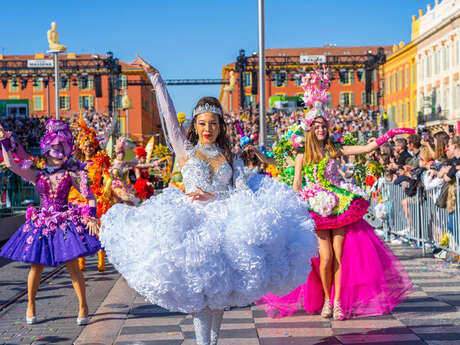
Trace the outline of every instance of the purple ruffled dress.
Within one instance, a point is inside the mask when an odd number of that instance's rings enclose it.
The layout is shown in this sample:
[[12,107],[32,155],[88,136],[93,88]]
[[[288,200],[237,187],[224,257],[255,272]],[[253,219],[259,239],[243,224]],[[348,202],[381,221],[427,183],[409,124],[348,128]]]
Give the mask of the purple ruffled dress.
[[[369,205],[368,201],[362,197],[366,195],[357,186],[347,183],[341,179],[336,162],[327,156],[323,161],[313,166],[309,166],[304,169],[306,180],[310,183],[299,193],[302,198],[309,200],[311,208],[310,213],[315,222],[317,232],[342,228],[346,229],[342,257],[342,267],[340,297],[340,304],[343,310],[345,319],[351,318],[380,315],[389,313],[413,291],[413,286],[402,264],[380,239],[376,235],[373,228],[363,219]],[[319,265],[320,261],[319,257],[311,258],[311,271],[305,282],[287,295],[283,296],[268,294],[255,302],[273,318],[279,318],[291,315],[303,308],[308,313],[320,313],[324,300],[324,294],[321,282]],[[331,290],[331,300],[334,298],[334,286]]]
[[26,215],[26,221],[0,250],[0,256],[27,263],[33,263],[48,266],[58,266],[74,258],[95,254],[100,248],[100,242],[96,237],[89,234],[86,224],[89,218],[89,207],[72,205],[67,202],[68,193],[72,185],[72,178],[67,170],[60,179],[55,192],[51,190],[48,176],[41,172],[37,178],[36,188],[40,196],[41,204],[39,210],[29,206]]

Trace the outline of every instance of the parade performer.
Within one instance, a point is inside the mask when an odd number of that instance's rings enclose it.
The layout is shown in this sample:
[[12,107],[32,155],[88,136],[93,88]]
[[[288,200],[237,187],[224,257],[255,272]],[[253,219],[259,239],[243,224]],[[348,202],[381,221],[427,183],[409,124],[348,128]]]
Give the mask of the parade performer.
[[136,196],[142,201],[149,199],[150,197],[154,195],[154,187],[149,178],[149,172],[151,167],[158,166],[162,160],[158,160],[151,163],[152,164],[147,164],[146,160],[147,154],[146,150],[142,147],[138,147],[134,150],[138,160],[138,164],[135,166],[134,170],[136,177],[136,181],[134,185],[134,188],[136,192]]
[[[69,272],[79,303],[79,311],[77,321],[79,325],[86,324],[88,320],[88,308],[86,298],[84,277],[78,266],[77,257],[95,254],[101,248],[97,236],[96,201],[90,189],[86,172],[82,163],[70,159],[73,149],[73,137],[66,123],[58,120],[49,120],[46,124],[46,132],[41,141],[41,148],[45,164],[43,169],[34,168],[26,161],[16,165],[10,152],[9,142],[5,137],[5,132],[0,125],[0,142],[6,166],[13,172],[35,185],[41,201],[39,209],[28,207],[26,215],[26,221],[1,249],[0,256],[31,264],[28,280],[28,304],[26,318],[27,325],[36,323],[35,299],[44,266],[57,266],[65,264]],[[88,201],[88,206],[82,207],[68,203],[68,196],[71,185],[75,187]]]
[[224,308],[231,306],[246,306],[270,291],[281,293],[287,292],[302,282],[309,267],[304,262],[317,252],[314,224],[308,213],[308,203],[296,197],[288,186],[268,177],[254,193],[248,188],[242,173],[243,167],[241,160],[233,159],[232,153],[221,106],[218,100],[212,97],[203,97],[194,108],[192,124],[186,134],[178,123],[174,107],[163,81],[157,71],[139,57],[135,65],[143,67],[151,77],[160,111],[166,125],[169,140],[179,160],[187,194],[174,187],[164,189],[162,193],[149,199],[136,208],[120,204],[114,206],[102,217],[101,238],[109,259],[130,285],[151,302],[172,311],[179,311],[193,314],[197,343],[201,345],[217,344]]
[[[86,167],[91,184],[91,190],[97,201],[97,214],[98,220],[112,205],[112,200],[110,197],[110,191],[107,191],[104,183],[109,177],[108,171],[110,167],[110,159],[105,150],[102,150],[95,130],[87,126],[82,117],[80,117],[78,129],[79,131],[76,140],[76,158],[86,163]],[[68,201],[80,205],[85,205],[88,201],[76,189],[72,187],[69,193]],[[97,267],[98,271],[102,272],[106,270],[105,259],[105,252],[101,249],[98,253],[98,262]],[[79,257],[78,263],[81,270],[85,269],[86,260],[85,257]]]
[[117,139],[115,147],[115,157],[112,161],[109,171],[111,178],[108,182],[110,186],[112,194],[112,203],[124,203],[128,205],[138,205],[140,201],[136,196],[136,192],[132,184],[129,180],[129,171],[135,167],[139,162],[136,158],[128,162],[124,160],[127,148],[127,142],[125,137],[121,137]]
[[[302,305],[309,314],[321,311],[322,317],[332,317],[337,320],[356,317],[378,315],[388,313],[397,305],[405,299],[412,290],[412,285],[402,265],[374,233],[373,229],[363,218],[369,205],[366,193],[355,185],[345,182],[339,174],[336,159],[343,155],[358,155],[371,152],[395,135],[414,132],[409,129],[393,129],[383,136],[362,146],[341,146],[331,140],[328,130],[330,116],[324,107],[329,99],[328,89],[330,85],[328,70],[322,71],[315,67],[314,72],[303,77],[304,98],[305,104],[312,106],[305,119],[306,132],[304,153],[296,156],[293,188],[310,203],[310,213],[316,222],[316,232],[319,244],[319,258],[312,259],[312,270],[306,282],[284,297],[269,294],[256,302],[272,317],[281,317],[294,314]],[[302,188],[302,178],[306,181]]]

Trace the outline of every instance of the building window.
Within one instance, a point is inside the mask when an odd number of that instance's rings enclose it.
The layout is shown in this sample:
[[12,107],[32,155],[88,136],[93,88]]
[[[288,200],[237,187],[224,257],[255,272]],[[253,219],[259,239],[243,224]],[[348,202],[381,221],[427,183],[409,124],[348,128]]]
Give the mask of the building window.
[[287,85],[287,72],[285,71],[276,71],[278,72],[274,72],[274,86],[277,87],[286,87]]
[[354,93],[352,92],[341,92],[340,95],[340,105],[346,106],[350,105],[354,105]]
[[414,63],[412,65],[412,83],[414,84],[416,81],[416,64],[414,60]]
[[302,82],[302,78],[301,74],[295,74],[294,81],[295,86],[300,86]]
[[455,43],[455,63],[457,66],[460,62],[460,41],[458,40],[456,40]]
[[17,78],[13,77],[14,78],[10,78],[9,83],[9,91],[14,92],[14,91],[18,91],[18,87]]
[[78,80],[79,89],[82,90],[92,90],[93,88],[94,81],[94,77],[93,75],[90,75],[86,76],[81,76]]
[[396,71],[394,75],[395,79],[394,84],[395,82],[395,91],[398,91],[399,89],[399,71]]
[[422,81],[424,80],[424,76],[425,60],[423,56],[421,60],[420,71],[420,80]]
[[71,109],[70,108],[70,96],[68,95],[61,95],[63,96],[59,96],[59,105],[60,109],[67,110]]
[[434,53],[434,74],[437,75],[439,74],[440,70],[440,51],[438,50],[437,49]]
[[405,77],[404,73],[404,69],[401,69],[400,72],[400,84],[399,88],[401,91],[404,87],[404,79]]
[[79,96],[79,109],[93,109],[94,107],[94,97],[90,95],[83,95]]
[[251,73],[249,72],[244,72],[243,75],[243,81],[244,87],[250,87],[251,85]]
[[120,75],[118,80],[118,84],[119,88],[123,90],[127,88],[127,75]]
[[362,105],[366,105],[366,92],[362,92],[361,94],[362,98]]
[[69,90],[70,88],[70,84],[71,80],[67,78],[61,78],[59,79],[60,83],[60,90]]
[[43,97],[41,96],[34,96],[33,99],[34,107],[34,111],[42,111],[43,109]]
[[339,81],[341,85],[352,85],[354,82],[354,70],[345,70],[347,71],[339,72]]
[[42,78],[34,78],[33,81],[33,91],[42,91],[43,89],[43,87]]
[[408,87],[409,85],[410,77],[409,70],[409,66],[407,66],[405,72],[405,87]]
[[253,106],[254,105],[253,102],[255,97],[252,95],[245,95],[245,107]]

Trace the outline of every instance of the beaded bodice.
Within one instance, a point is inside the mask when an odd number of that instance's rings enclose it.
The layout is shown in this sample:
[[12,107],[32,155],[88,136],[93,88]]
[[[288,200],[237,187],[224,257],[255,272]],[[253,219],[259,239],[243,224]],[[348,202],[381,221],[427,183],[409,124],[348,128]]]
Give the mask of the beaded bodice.
[[[39,194],[40,198],[40,207],[43,208],[48,209],[52,207],[54,211],[60,211],[67,207],[67,200],[69,191],[72,185],[72,179],[70,173],[67,171],[58,174],[57,179],[55,176],[51,176],[45,173],[40,173],[37,179],[36,188]],[[50,179],[57,182],[52,183]]]
[[231,166],[227,161],[223,161],[219,159],[222,155],[222,150],[215,145],[205,145],[203,146],[198,143],[190,154],[190,157],[184,165],[182,171],[185,187],[187,193],[194,191],[198,187],[207,192],[222,192],[227,191],[232,184],[233,170]]

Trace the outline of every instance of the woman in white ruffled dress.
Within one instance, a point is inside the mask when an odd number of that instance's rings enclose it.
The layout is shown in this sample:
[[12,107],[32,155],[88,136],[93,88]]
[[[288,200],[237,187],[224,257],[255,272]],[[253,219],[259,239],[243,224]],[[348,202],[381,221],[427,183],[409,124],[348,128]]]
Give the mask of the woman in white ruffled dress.
[[210,97],[202,98],[194,109],[192,125],[186,135],[177,121],[175,109],[160,75],[154,68],[139,57],[135,64],[143,68],[149,73],[155,92],[160,113],[165,122],[169,140],[180,164],[187,194],[173,187],[167,189],[136,207],[120,204],[114,205],[102,218],[100,239],[107,252],[109,259],[132,287],[151,302],[172,311],[178,311],[193,314],[197,345],[216,345],[224,308],[231,306],[245,306],[269,292],[280,294],[288,292],[303,282],[308,273],[310,258],[317,253],[317,244],[314,232],[314,223],[308,214],[308,204],[299,198],[286,186],[273,179],[263,179],[254,190],[249,189],[244,178],[242,161],[238,159],[233,159],[220,104],[217,99]]

